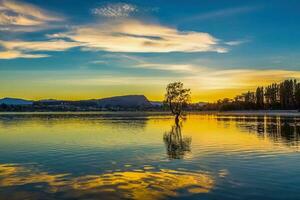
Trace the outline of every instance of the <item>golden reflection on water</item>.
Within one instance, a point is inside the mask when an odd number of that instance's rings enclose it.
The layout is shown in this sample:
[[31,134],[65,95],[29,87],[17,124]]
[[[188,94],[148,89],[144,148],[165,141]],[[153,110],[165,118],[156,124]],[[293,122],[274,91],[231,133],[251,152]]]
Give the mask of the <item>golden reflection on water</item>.
[[5,164],[1,164],[0,167],[0,186],[3,187],[14,186],[18,186],[27,184],[42,183],[46,183],[50,186],[52,191],[56,191],[58,187],[63,186],[66,182],[62,180],[68,174],[61,174],[53,175],[46,172],[42,172],[34,171],[32,169],[20,166],[20,165]]
[[[227,117],[211,115],[190,115],[184,123],[184,126],[181,131],[186,135],[192,137],[193,143],[200,147],[204,147],[209,149],[214,152],[240,153],[247,152],[263,152],[271,154],[274,153],[286,153],[299,151],[300,127],[299,118],[290,119],[290,123],[287,123],[285,118],[262,116],[264,117],[246,116],[248,117],[240,116],[227,116]],[[287,128],[283,129],[284,125],[293,129],[293,137],[291,137],[287,140],[290,133]],[[193,156],[197,149],[193,148]],[[264,131],[259,131],[262,126]],[[276,123],[272,121],[276,119]],[[277,141],[273,139],[277,137]],[[294,143],[294,147],[290,145]]]
[[20,186],[28,184],[47,184],[49,192],[65,192],[69,195],[73,196],[82,197],[91,193],[94,194],[102,194],[124,198],[136,199],[137,200],[142,199],[147,200],[162,199],[165,197],[175,197],[183,194],[188,195],[203,193],[208,193],[214,186],[214,181],[212,177],[207,174],[196,172],[176,171],[178,170],[161,169],[157,171],[149,170],[136,170],[107,173],[96,175],[89,175],[77,177],[72,177],[67,174],[51,174],[47,172],[41,172],[35,169],[27,168],[19,165],[3,164],[0,167],[0,186],[5,187]]
[[[137,120],[127,119],[106,119],[94,117],[78,116],[61,117],[59,118],[43,116],[45,117],[21,117],[10,120],[4,120],[0,119],[0,144],[11,144],[11,146],[28,146],[28,149],[36,144],[62,145],[60,141],[65,141],[64,145],[73,145],[75,148],[81,146],[109,148],[115,148],[116,146],[125,147],[138,144],[147,145],[160,145],[164,136],[161,136],[167,131],[172,132],[174,121],[173,117],[145,117]],[[295,122],[289,123],[285,123],[283,118],[277,117],[233,117],[229,116],[223,117],[212,115],[189,115],[183,123],[182,132],[184,136],[192,138],[193,145],[213,147],[217,150],[232,150],[236,149],[245,150],[251,149],[256,150],[272,150],[275,148],[286,151],[296,150],[295,149],[287,148],[286,144],[294,144],[294,147],[298,147],[300,139],[300,121],[295,119]],[[198,149],[193,148],[193,152]],[[45,145],[41,145],[41,148]]]
[[[98,166],[103,162],[103,171],[107,169],[106,173],[97,173],[74,177],[73,174],[54,173],[44,172],[34,168],[18,165],[0,164],[0,192],[9,187],[13,188],[17,187],[18,191],[11,192],[16,196],[8,199],[34,199],[31,193],[36,192],[33,188],[37,187],[38,195],[44,191],[47,194],[63,194],[62,198],[103,199],[143,199],[162,199],[166,197],[177,197],[183,195],[190,195],[210,192],[217,185],[214,181],[218,180],[207,173],[190,171],[178,168],[177,170],[159,169],[150,165],[152,161],[159,162],[166,161],[166,157],[173,158],[167,161],[171,165],[174,159],[185,159],[189,161],[198,161],[212,155],[224,155],[225,158],[237,155],[248,158],[255,163],[255,158],[259,157],[274,156],[299,151],[300,131],[300,122],[299,118],[289,120],[278,117],[241,117],[205,115],[189,115],[180,127],[175,125],[173,117],[147,117],[139,119],[100,119],[96,117],[89,118],[85,116],[77,117],[73,116],[57,118],[37,117],[0,119],[0,150],[5,150],[9,159],[9,154],[18,156],[23,155],[29,155],[28,163],[41,161],[31,160],[35,156],[45,156],[46,160],[49,152],[64,155],[67,163],[69,156],[78,157],[78,163],[72,163],[72,167],[82,161]],[[120,150],[124,153],[111,158],[118,162],[124,162],[124,168],[115,169],[110,166],[106,166],[104,158],[91,156],[87,150],[104,151],[112,152],[113,157],[116,150]],[[217,176],[224,177],[231,174],[227,169],[223,169]],[[18,190],[29,195],[19,196]],[[27,190],[18,188],[23,186],[28,186]],[[146,151],[153,148],[158,151]],[[46,199],[39,196],[35,199]],[[216,164],[222,167],[222,162]],[[138,166],[141,162],[144,167]],[[86,173],[83,168],[81,173]],[[52,164],[53,170],[57,170]],[[3,161],[8,163],[12,161]],[[70,153],[65,155],[64,152]]]

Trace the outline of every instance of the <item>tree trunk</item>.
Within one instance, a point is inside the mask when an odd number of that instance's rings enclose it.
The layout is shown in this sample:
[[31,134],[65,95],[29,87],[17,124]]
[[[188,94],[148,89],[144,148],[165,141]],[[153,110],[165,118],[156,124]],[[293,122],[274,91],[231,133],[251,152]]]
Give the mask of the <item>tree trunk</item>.
[[179,124],[179,116],[181,115],[177,114],[176,113],[175,119],[175,123],[177,127]]

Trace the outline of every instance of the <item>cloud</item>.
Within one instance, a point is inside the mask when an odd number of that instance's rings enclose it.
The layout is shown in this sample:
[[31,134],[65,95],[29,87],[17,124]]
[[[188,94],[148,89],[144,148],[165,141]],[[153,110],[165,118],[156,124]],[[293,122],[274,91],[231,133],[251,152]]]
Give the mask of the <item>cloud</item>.
[[231,41],[225,42],[225,44],[231,46],[235,46],[245,43],[249,42],[249,40],[233,40],[235,41]]
[[229,70],[223,69],[225,70],[209,70],[205,71],[200,74],[196,74],[192,76],[186,76],[185,80],[192,85],[197,85],[199,90],[219,90],[234,89],[238,89],[242,91],[253,89],[259,86],[264,86],[275,82],[279,82],[283,80],[293,78],[300,79],[300,71],[282,70],[276,70],[272,69],[266,70],[261,70],[239,69],[233,69]]
[[6,41],[0,40],[0,45],[4,47],[5,49],[14,50],[33,51],[62,51],[75,47],[80,46],[80,43],[74,42],[69,42],[62,40],[39,41],[24,41],[18,40]]
[[19,40],[9,41],[0,40],[0,44],[4,49],[4,51],[0,52],[0,59],[4,59],[25,58],[38,58],[49,57],[49,55],[41,54],[33,54],[27,52],[49,51],[62,51],[81,45],[75,42],[69,42],[62,40],[40,41],[23,41]]
[[49,57],[49,55],[43,54],[33,54],[23,53],[19,51],[4,51],[0,52],[0,59],[7,59],[24,58],[40,58]]
[[150,52],[154,53],[163,52],[214,52],[223,53],[227,52],[227,49],[219,45],[219,40],[207,33],[190,31],[180,31],[174,28],[168,27],[162,25],[145,23],[143,22],[130,19],[132,20],[115,20],[100,24],[87,26],[75,27],[72,31],[60,34],[52,35],[53,38],[58,37],[64,37],[80,43],[85,46],[85,50],[100,50],[114,52]]
[[138,11],[138,10],[137,6],[131,4],[125,3],[117,3],[113,4],[109,4],[96,8],[92,9],[92,13],[95,15],[97,15],[107,17],[114,17],[112,18],[121,17],[127,17],[134,13]]
[[89,63],[94,64],[107,64],[108,62],[104,60],[94,60],[96,61],[92,61]]
[[160,70],[167,71],[172,71],[180,73],[185,72],[198,72],[198,70],[195,66],[187,64],[171,64],[153,63],[141,63],[143,64],[138,64],[133,67],[148,69]]
[[148,70],[151,70],[168,71],[176,73],[183,73],[187,74],[189,73],[191,74],[201,72],[206,69],[206,67],[192,64],[188,63],[175,63],[153,62],[149,61],[149,59],[145,59],[144,57],[132,55],[124,54],[104,54],[106,55],[102,55],[102,59],[106,59],[105,60],[97,60],[90,62],[93,64],[99,64],[108,63],[108,59],[121,66],[125,68],[150,69]]
[[[169,82],[174,81],[182,81],[189,87],[196,91],[223,90],[227,90],[232,89],[242,91],[254,89],[258,86],[264,86],[275,82],[279,82],[286,79],[300,79],[300,71],[290,70],[264,69],[245,69],[241,68],[233,69],[218,69],[207,66],[203,66],[191,63],[173,64],[175,63],[154,63],[148,62],[139,57],[135,56],[121,54],[116,56],[108,55],[110,57],[114,59],[119,59],[127,68],[137,68],[179,72],[175,74],[171,73],[165,73],[163,72],[154,76],[146,73],[137,75],[113,74],[112,75],[106,74],[99,75],[95,74],[86,76],[83,80],[79,79],[65,79],[66,83],[73,83],[85,85],[133,85],[140,81],[145,85],[159,85],[163,87]],[[135,62],[128,65],[124,59],[129,59]]]
[[[61,85],[84,86],[126,86],[129,90],[128,86],[139,87],[146,86],[144,85],[160,87],[169,83],[172,79],[171,77],[165,76],[159,77],[155,76],[139,75],[140,76],[134,75],[128,75],[116,74],[112,73],[110,74],[90,74],[85,76],[81,74],[80,76],[71,76],[60,78],[55,77],[55,83]],[[47,83],[53,81],[52,77],[51,79],[43,78],[42,82],[46,82]],[[137,83],[142,83],[140,84],[135,84]]]
[[237,15],[254,11],[260,8],[261,7],[255,6],[244,6],[242,7],[237,7],[224,9],[208,12],[197,15],[184,19],[180,21],[181,23],[186,22],[193,21],[197,21],[208,20],[212,19],[225,17]]
[[0,27],[2,31],[26,31],[27,27],[29,32],[34,27],[45,27],[49,22],[53,22],[62,21],[62,17],[58,17],[53,15],[46,11],[33,5],[19,1],[7,0],[0,0]]

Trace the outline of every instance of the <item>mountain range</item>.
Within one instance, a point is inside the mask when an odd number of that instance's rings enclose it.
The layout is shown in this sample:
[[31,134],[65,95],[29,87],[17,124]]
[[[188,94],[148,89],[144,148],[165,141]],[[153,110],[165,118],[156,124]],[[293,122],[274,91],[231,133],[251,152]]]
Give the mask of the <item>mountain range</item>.
[[33,103],[33,101],[23,99],[17,98],[11,98],[8,97],[0,99],[0,104],[13,105],[32,105]]
[[39,100],[35,101],[17,98],[11,98],[7,97],[2,99],[0,99],[0,104],[10,105],[27,106],[36,104],[41,105],[53,105],[51,106],[58,105],[73,105],[77,104],[86,105],[91,105],[101,107],[111,106],[130,107],[138,107],[143,106],[141,107],[161,106],[163,102],[151,102],[143,95],[128,95],[124,96],[118,96],[106,98],[85,100],[73,101],[62,100],[50,99]]

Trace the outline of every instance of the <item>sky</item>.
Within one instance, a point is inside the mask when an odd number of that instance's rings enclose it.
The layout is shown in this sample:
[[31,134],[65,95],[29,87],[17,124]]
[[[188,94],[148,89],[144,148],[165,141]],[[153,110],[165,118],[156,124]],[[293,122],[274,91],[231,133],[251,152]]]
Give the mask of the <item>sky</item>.
[[90,99],[132,94],[143,94],[151,100],[163,100],[166,86],[169,82],[180,81],[192,91],[192,102],[213,101],[226,97],[230,98],[240,93],[275,82],[291,78],[300,79],[300,11],[300,2],[296,0],[242,0],[150,0],[109,1],[93,0],[24,0],[20,1],[10,0],[0,0],[0,97],[15,97],[35,100],[40,99],[62,99],[67,100]]

